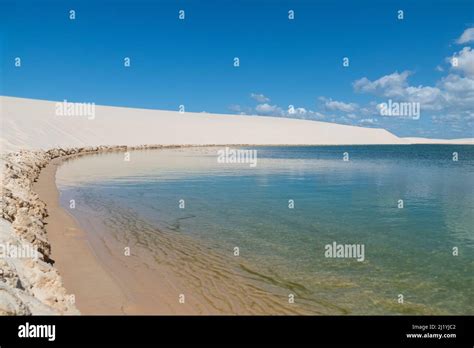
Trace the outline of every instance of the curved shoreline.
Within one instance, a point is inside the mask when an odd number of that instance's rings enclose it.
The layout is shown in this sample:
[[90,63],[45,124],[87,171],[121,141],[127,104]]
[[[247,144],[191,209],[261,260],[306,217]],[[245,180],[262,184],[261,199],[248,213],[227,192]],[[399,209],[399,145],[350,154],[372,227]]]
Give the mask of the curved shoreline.
[[[148,146],[104,146],[69,148],[67,149],[57,148],[46,151],[40,150],[35,151],[24,150],[3,155],[0,209],[2,220],[0,232],[0,243],[3,247],[8,246],[17,250],[24,249],[34,251],[34,256],[21,257],[10,253],[0,258],[0,315],[29,315],[76,314],[80,313],[75,303],[75,294],[68,294],[63,284],[63,280],[57,268],[61,268],[61,260],[56,266],[54,257],[61,254],[60,247],[52,252],[49,229],[60,226],[53,219],[59,215],[74,228],[74,224],[64,216],[65,212],[54,204],[58,197],[54,177],[55,169],[61,160],[70,157],[102,152],[123,151],[138,149],[156,149],[166,147],[158,144]],[[49,200],[50,206],[46,205],[35,190],[42,189],[42,194]],[[52,238],[59,236],[53,232]],[[167,146],[176,148],[181,146]],[[41,177],[41,182],[36,181]]]
[[[83,201],[73,215],[89,244],[89,254],[94,254],[92,258],[111,278],[114,288],[120,295],[117,299],[106,297],[101,308],[96,306],[92,307],[90,295],[84,291],[82,296],[88,307],[87,311],[78,303],[79,309],[87,314],[97,314],[98,307],[102,312],[110,313],[104,305],[114,309],[113,314],[193,314],[227,314],[311,314],[310,308],[301,308],[299,304],[288,304],[288,290],[274,284],[268,285],[266,279],[258,274],[246,271],[253,265],[246,265],[242,259],[233,257],[191,237],[157,229],[153,224],[141,219],[131,210],[113,207],[114,215],[97,214]],[[100,295],[106,292],[100,284],[88,279],[87,284],[94,283],[95,292]],[[124,256],[124,247],[129,247],[131,256]],[[181,294],[185,295],[185,304],[179,301]],[[63,201],[62,209],[69,212]],[[322,312],[313,309],[313,314]],[[74,277],[84,280],[87,274],[83,277]],[[87,267],[88,272],[94,272]],[[53,248],[57,247],[53,241]],[[115,227],[110,226],[111,221]],[[78,253],[79,258],[83,253]]]
[[[74,217],[61,207],[59,201],[59,193],[55,181],[57,168],[61,165],[65,158],[58,158],[51,161],[41,172],[37,181],[34,186],[35,190],[46,205],[49,213],[46,219],[48,240],[51,245],[51,257],[55,262],[54,266],[60,273],[65,288],[73,292],[78,310],[83,314],[123,314],[123,312],[117,311],[116,306],[109,306],[108,302],[125,303],[125,298],[120,288],[114,280],[98,262],[85,233],[80,227]],[[94,284],[94,291],[91,291],[91,284]]]
[[[98,241],[100,221],[87,221],[86,229],[82,217],[80,222],[60,205],[55,176],[57,168],[65,160],[79,156],[109,152],[190,147],[185,145],[177,146],[105,146],[90,148],[58,149],[46,151],[24,151],[6,156],[7,174],[4,186],[8,189],[18,172],[24,175],[22,181],[28,181],[27,190],[33,205],[41,205],[42,211],[37,218],[38,227],[29,233],[41,234],[44,252],[41,254],[50,271],[56,274],[55,286],[48,289],[54,298],[53,303],[44,303],[50,307],[50,314],[109,314],[314,314],[323,313],[323,309],[310,303],[302,303],[298,305],[288,305],[286,289],[270,290],[258,279],[242,271],[246,268],[238,261],[214,252],[205,246],[197,244],[192,240],[158,231],[147,225],[142,225],[143,233],[149,236],[158,234],[159,242],[153,246],[163,258],[156,267],[141,263],[140,259],[129,258],[125,260],[123,256],[123,246],[110,248],[104,241]],[[2,206],[2,216],[13,223],[17,234],[19,226],[16,207],[22,205],[21,198],[16,197],[10,189],[5,197],[10,197]],[[33,307],[28,313],[13,311],[5,314],[45,314]],[[179,303],[179,295],[186,292],[186,304]],[[26,210],[27,215],[33,219],[35,210]],[[22,165],[17,168],[12,158]],[[31,281],[33,287],[41,285]]]

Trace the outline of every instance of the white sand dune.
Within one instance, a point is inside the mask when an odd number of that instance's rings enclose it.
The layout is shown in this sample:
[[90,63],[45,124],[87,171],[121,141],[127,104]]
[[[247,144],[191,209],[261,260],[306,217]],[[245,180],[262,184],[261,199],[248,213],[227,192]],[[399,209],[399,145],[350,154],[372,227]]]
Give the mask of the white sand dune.
[[266,144],[270,145],[283,144],[291,145],[324,144],[406,144],[406,140],[397,137],[386,130],[357,127],[321,122],[273,117],[224,115],[197,113],[182,113],[177,112],[105,106],[95,106],[95,119],[90,119],[86,116],[56,116],[56,102],[8,97],[0,97],[2,108],[2,131],[0,136],[2,152],[13,151],[21,148],[34,149],[47,149],[55,147],[92,146],[102,145],[177,144]]
[[274,117],[229,115],[198,113],[183,113],[167,111],[104,106],[95,106],[95,118],[84,116],[57,116],[56,111],[57,102],[9,97],[0,97],[1,109],[1,129],[0,139],[2,152],[24,149],[46,149],[57,147],[112,145],[126,145],[155,144],[172,145],[191,144],[195,145],[212,144],[299,145],[339,145],[364,144],[454,143],[474,144],[474,139],[444,140],[417,138],[400,138],[383,129],[357,127],[325,122]]
[[1,108],[1,132],[0,136],[1,152],[7,152],[23,148],[30,149],[47,149],[57,147],[92,146],[103,145],[123,145],[158,144],[168,145],[189,144],[197,145],[208,144],[324,145],[375,144],[444,143],[464,143],[474,144],[474,139],[448,140],[437,140],[418,138],[400,138],[383,129],[365,128],[317,121],[272,117],[209,114],[203,113],[183,113],[168,111],[105,106],[95,106],[95,117],[81,116],[57,116],[56,111],[56,102],[2,96],[0,100]]
[[449,144],[474,145],[474,138],[470,138],[452,139],[439,139],[423,138],[413,137],[410,137],[406,138],[402,138],[412,144]]

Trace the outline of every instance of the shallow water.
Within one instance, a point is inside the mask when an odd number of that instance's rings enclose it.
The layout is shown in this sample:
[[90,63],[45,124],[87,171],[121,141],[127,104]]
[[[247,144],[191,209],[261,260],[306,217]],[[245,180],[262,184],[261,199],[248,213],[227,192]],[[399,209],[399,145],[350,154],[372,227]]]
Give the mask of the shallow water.
[[[222,147],[134,151],[130,153],[130,161],[125,161],[123,152],[86,156],[66,162],[57,172],[57,181],[61,196],[61,204],[79,220],[89,215],[103,222],[103,233],[113,235],[120,241],[129,241],[132,234],[135,242],[147,247],[142,253],[144,267],[154,252],[153,233],[142,239],[140,235],[144,225],[177,236],[183,236],[225,257],[242,260],[237,264],[243,275],[258,281],[266,291],[294,295],[297,302],[301,300],[315,305],[314,313],[333,314],[474,314],[472,297],[474,262],[474,147],[447,145],[415,145],[405,146],[257,147],[258,163],[256,167],[245,164],[223,164],[217,162],[217,152]],[[341,244],[358,244],[364,246],[364,261],[360,262],[353,258],[329,258],[325,256],[325,246],[334,242]],[[166,256],[161,253],[153,262],[165,262]],[[459,160],[453,162],[453,152],[458,152]],[[75,209],[70,209],[70,199],[75,199]],[[239,247],[240,256],[234,256],[234,247]],[[453,256],[453,247],[458,247],[459,255]],[[185,209],[179,207],[179,200],[184,200]],[[289,208],[289,200],[294,200],[294,209]],[[344,151],[349,157],[349,161],[343,161]],[[403,208],[398,208],[399,200],[403,200]],[[398,302],[401,293],[404,304]]]

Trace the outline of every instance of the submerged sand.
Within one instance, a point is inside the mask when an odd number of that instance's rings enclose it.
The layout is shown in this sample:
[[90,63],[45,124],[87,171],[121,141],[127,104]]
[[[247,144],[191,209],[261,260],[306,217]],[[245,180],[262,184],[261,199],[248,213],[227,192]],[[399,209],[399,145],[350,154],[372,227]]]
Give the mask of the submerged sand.
[[[58,190],[55,181],[56,170],[64,159],[58,157],[43,169],[34,188],[48,207],[49,215],[46,219],[48,235],[55,265],[62,277],[64,285],[68,292],[75,295],[77,308],[84,314],[316,314],[325,312],[324,307],[300,297],[293,291],[297,298],[296,303],[289,304],[288,297],[291,291],[276,286],[272,288],[262,282],[258,274],[252,275],[251,266],[243,264],[239,259],[218,253],[192,239],[156,230],[153,226],[142,224],[138,226],[141,238],[149,248],[153,248],[153,253],[148,253],[139,244],[129,241],[130,249],[130,256],[126,256],[123,244],[106,233],[100,221],[85,217],[79,222],[60,206]],[[130,221],[135,221],[133,217],[124,216]]]

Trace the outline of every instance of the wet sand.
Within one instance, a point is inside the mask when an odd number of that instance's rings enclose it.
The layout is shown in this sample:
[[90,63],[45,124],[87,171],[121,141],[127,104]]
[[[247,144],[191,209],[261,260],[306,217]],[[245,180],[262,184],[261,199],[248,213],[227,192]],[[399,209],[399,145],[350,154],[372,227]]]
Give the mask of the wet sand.
[[[84,314],[277,314],[314,314],[325,313],[324,308],[318,309],[315,303],[310,304],[297,297],[296,303],[288,304],[288,294],[293,292],[262,282],[263,278],[253,271],[238,258],[222,255],[190,238],[156,230],[153,226],[142,224],[137,225],[133,216],[123,216],[124,222],[130,222],[135,234],[120,233],[119,237],[109,234],[102,222],[89,216],[81,216],[79,221],[60,206],[58,190],[55,181],[56,171],[63,159],[54,160],[42,170],[34,189],[46,204],[49,213],[46,229],[52,249],[52,257],[68,292],[75,295],[77,308]],[[130,247],[130,255],[125,255],[125,247]]]
[[55,180],[56,169],[62,163],[62,159],[55,159],[42,170],[38,179],[34,186],[34,190],[38,193],[42,200],[46,203],[49,215],[46,219],[48,239],[53,247],[52,255],[55,265],[62,277],[65,287],[75,296],[77,308],[84,314],[119,314],[124,313],[121,309],[126,300],[123,292],[106,270],[98,263],[90,244],[86,236],[72,216],[61,208],[59,204],[59,193],[56,187]]

